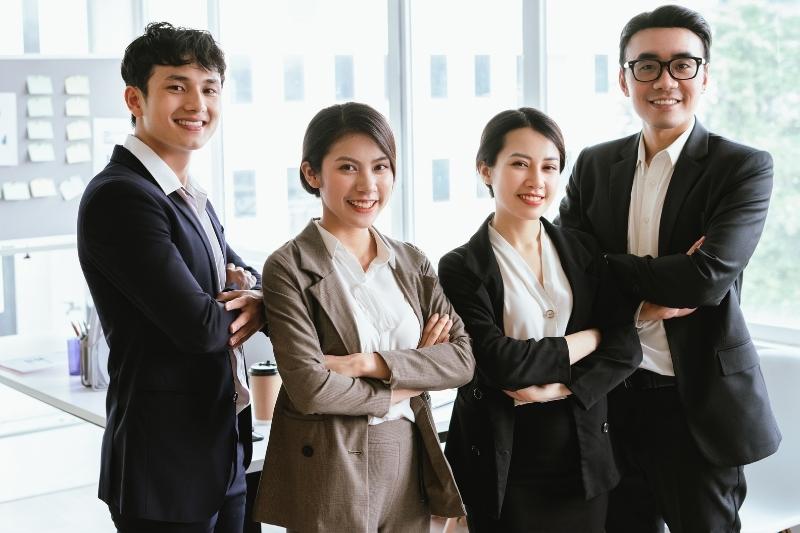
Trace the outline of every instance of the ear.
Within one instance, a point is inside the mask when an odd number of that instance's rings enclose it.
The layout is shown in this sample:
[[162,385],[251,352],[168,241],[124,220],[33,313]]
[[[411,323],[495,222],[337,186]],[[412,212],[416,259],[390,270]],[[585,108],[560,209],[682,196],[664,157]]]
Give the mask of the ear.
[[321,188],[321,182],[317,174],[312,167],[308,161],[303,161],[300,167],[307,184],[311,187],[317,189]]
[[132,115],[133,115],[138,119],[143,116],[143,104],[145,104],[145,97],[141,90],[132,86],[126,86],[124,92],[124,99],[127,106]]
[[491,168],[484,162],[479,163],[478,171],[480,176],[485,185],[492,185],[492,181]]
[[704,63],[703,68],[703,69],[702,91],[705,92],[708,86],[709,81],[710,77],[710,65]]
[[625,70],[621,66],[619,70],[618,79],[619,85],[623,93],[626,97],[630,97],[630,95],[625,74]]

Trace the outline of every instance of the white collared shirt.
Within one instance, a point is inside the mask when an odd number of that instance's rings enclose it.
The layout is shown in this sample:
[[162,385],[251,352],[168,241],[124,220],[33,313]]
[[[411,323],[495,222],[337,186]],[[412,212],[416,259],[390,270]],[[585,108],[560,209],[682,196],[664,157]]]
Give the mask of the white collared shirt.
[[[499,268],[503,282],[504,300],[503,314],[504,332],[506,336],[520,340],[534,339],[538,341],[546,337],[564,337],[572,311],[573,298],[570,284],[561,264],[560,258],[543,225],[539,221],[543,285],[540,283],[532,269],[516,249],[490,224],[489,229],[489,237]],[[515,400],[515,405],[526,403]]]
[[[689,128],[676,139],[671,145],[654,155],[649,165],[646,162],[646,155],[643,134],[639,136],[638,154],[631,194],[631,199],[629,211],[627,245],[628,253],[638,256],[647,256],[658,257],[659,228],[666,195],[676,163],[695,124],[694,118]],[[640,367],[663,375],[674,376],[673,363],[664,327],[663,320],[642,322],[636,322],[643,353],[643,360]]]
[[[369,228],[377,247],[377,255],[365,272],[356,257],[342,245],[338,239],[315,220],[315,224],[331,257],[335,272],[344,289],[345,297],[355,320],[362,353],[415,348],[419,345],[421,326],[417,316],[402,292],[393,273],[395,266],[394,252],[374,229]],[[370,417],[369,424],[373,425],[405,417],[414,423],[415,418],[408,399],[391,406],[385,417]]]
[[[185,187],[172,169],[145,143],[133,135],[128,135],[123,146],[130,151],[145,167],[150,173],[167,196],[177,191],[183,200],[188,204],[203,228],[213,254],[219,290],[226,286],[225,256],[206,209],[208,197],[207,193],[189,177]],[[250,394],[247,384],[245,362],[241,347],[234,350],[229,350],[229,354],[235,389],[237,394],[236,407],[237,415],[250,403]]]

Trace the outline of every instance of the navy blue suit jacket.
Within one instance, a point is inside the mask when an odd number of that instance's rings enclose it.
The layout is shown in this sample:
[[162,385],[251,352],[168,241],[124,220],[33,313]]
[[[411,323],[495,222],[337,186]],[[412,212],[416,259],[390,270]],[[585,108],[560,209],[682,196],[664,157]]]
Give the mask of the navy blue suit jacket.
[[[214,297],[221,291],[208,238],[194,213],[176,191],[167,196],[135,155],[117,145],[109,163],[89,184],[80,203],[77,232],[79,259],[110,348],[106,430],[103,437],[99,497],[126,516],[163,521],[188,522],[208,519],[221,505],[228,483],[237,443],[234,381],[228,352],[229,327],[238,314],[227,311]],[[225,241],[223,230],[209,201],[207,210],[228,263],[246,267]],[[238,416],[238,432],[245,447],[245,461],[248,465],[252,454],[250,408]],[[261,275],[247,267],[259,280]]]

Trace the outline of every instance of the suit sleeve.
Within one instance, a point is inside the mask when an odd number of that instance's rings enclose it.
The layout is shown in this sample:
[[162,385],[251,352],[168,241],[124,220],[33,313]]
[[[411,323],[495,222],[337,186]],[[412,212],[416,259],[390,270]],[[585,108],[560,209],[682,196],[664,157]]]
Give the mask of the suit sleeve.
[[462,258],[454,251],[441,258],[439,265],[439,276],[445,293],[462,319],[473,343],[473,351],[478,371],[489,384],[499,389],[516,390],[532,385],[540,385],[559,382],[569,383],[571,374],[568,347],[564,337],[547,337],[540,340],[518,340],[507,337],[498,325],[498,320],[494,315],[490,298],[485,286],[464,267]]
[[766,151],[747,153],[730,178],[712,212],[706,214],[708,225],[705,231],[705,241],[701,248],[691,256],[679,253],[654,258],[650,256],[640,257],[628,254],[607,254],[607,262],[619,281],[639,299],[674,308],[692,308],[717,305],[725,296],[750,259],[760,238],[765,222],[771,193],[773,176],[772,158]]
[[284,259],[274,254],[265,263],[263,274],[263,291],[267,318],[270,325],[270,335],[283,384],[289,397],[296,408],[304,414],[327,414],[385,416],[391,405],[391,390],[379,380],[366,378],[351,378],[332,372],[326,368],[314,321],[299,284],[294,278]]
[[219,352],[228,348],[229,328],[235,316],[200,287],[171,238],[171,224],[162,205],[136,185],[122,181],[111,181],[94,190],[82,205],[78,233],[92,265],[118,290],[157,327],[161,329],[182,351],[192,353]]
[[562,200],[559,207],[559,213],[554,222],[557,225],[567,228],[571,228],[583,231],[590,234],[594,234],[592,230],[590,222],[584,212],[581,200],[581,190],[580,181],[585,159],[585,153],[583,150],[579,155],[574,165],[565,189],[565,195]]
[[472,379],[475,366],[470,342],[462,321],[445,295],[429,261],[425,259],[421,268],[421,279],[432,286],[429,306],[426,301],[420,302],[423,310],[430,308],[430,314],[449,315],[453,322],[450,332],[450,341],[424,348],[379,351],[391,372],[390,385],[391,389],[402,388],[418,390],[440,390],[459,387],[467,383]]
[[642,351],[638,335],[631,321],[633,312],[631,306],[623,297],[603,261],[598,255],[594,262],[594,269],[599,277],[599,289],[593,303],[593,323],[601,329],[602,339],[597,349],[586,357],[572,366],[572,381],[567,385],[582,408],[588,409],[636,370],[642,361]]

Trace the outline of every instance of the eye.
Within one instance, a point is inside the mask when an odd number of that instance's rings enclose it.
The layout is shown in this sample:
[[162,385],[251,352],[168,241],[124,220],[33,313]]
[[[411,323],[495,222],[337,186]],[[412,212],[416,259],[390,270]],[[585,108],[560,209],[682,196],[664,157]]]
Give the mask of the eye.
[[339,169],[346,172],[353,172],[357,170],[355,166],[356,165],[354,165],[350,163],[344,163],[338,167],[340,168]]
[[168,85],[168,90],[179,92],[180,92],[184,91],[184,87],[180,85],[170,85],[169,87]]
[[520,168],[528,168],[528,166],[529,166],[527,162],[523,160],[516,160],[511,163],[512,166]]
[[543,166],[544,170],[551,171],[558,171],[558,167],[552,164],[548,164],[548,165]]
[[375,165],[374,170],[376,172],[384,172],[389,169],[389,166],[383,163],[382,163]]
[[217,89],[213,88],[207,88],[205,91],[205,93],[214,96],[212,95],[216,95],[220,92]]

